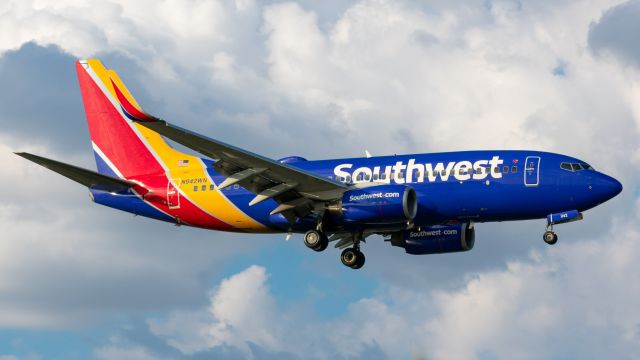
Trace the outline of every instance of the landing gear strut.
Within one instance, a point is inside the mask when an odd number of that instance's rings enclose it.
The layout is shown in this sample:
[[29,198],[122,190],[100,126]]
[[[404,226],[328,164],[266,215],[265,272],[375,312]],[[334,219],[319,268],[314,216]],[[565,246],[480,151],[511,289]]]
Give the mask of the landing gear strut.
[[318,252],[322,251],[326,249],[328,245],[328,238],[324,232],[316,230],[310,230],[305,233],[304,237],[304,241],[305,245],[313,250]]

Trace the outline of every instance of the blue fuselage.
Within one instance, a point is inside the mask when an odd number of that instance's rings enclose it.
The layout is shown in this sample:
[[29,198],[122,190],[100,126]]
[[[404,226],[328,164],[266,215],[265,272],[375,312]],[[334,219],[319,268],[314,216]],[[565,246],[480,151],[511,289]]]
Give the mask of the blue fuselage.
[[[352,184],[367,185],[372,182],[409,185],[417,192],[418,210],[414,221],[416,225],[423,226],[453,221],[489,222],[545,218],[548,214],[571,210],[584,211],[605,202],[623,190],[621,184],[612,177],[594,170],[585,162],[575,158],[553,153],[533,151],[465,151],[454,152],[308,161],[296,157],[283,160],[291,165],[327,178]],[[278,205],[272,200],[253,206],[247,204],[255,195],[239,186],[223,190],[224,194],[238,207],[262,223],[275,229],[287,229],[291,225],[280,215],[268,215]],[[216,173],[208,166],[212,179],[218,184],[225,177]],[[314,223],[301,221],[293,229],[301,231]]]

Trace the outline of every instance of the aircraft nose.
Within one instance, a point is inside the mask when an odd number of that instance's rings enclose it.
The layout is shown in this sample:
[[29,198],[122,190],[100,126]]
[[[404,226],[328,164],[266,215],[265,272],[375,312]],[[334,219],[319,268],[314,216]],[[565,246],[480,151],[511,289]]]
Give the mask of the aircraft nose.
[[606,201],[616,196],[622,191],[623,187],[619,181],[612,177],[601,173],[594,185],[598,188],[596,190],[600,193],[602,197],[602,201]]

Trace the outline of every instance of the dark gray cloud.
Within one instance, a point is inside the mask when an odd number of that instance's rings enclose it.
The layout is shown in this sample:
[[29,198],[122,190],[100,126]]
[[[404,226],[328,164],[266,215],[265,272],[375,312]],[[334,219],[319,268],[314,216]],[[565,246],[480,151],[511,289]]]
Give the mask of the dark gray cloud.
[[591,24],[589,31],[588,43],[590,48],[597,54],[608,52],[614,55],[624,62],[630,63],[636,66],[640,66],[640,41],[638,41],[638,34],[640,34],[640,1],[636,1],[632,0],[608,9],[597,22]]
[[65,53],[56,46],[42,47],[32,43],[27,43],[17,50],[5,53],[0,59],[0,113],[0,124],[3,132],[46,145],[57,151],[74,152],[91,149],[83,107],[75,74],[74,57]]

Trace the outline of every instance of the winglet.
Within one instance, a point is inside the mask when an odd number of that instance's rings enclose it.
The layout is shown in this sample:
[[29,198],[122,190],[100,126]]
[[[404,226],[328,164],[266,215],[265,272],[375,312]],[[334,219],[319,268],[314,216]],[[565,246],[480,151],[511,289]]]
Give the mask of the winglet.
[[[146,122],[153,122],[159,120],[154,117],[143,112],[139,107],[134,104],[124,95],[123,90],[127,90],[125,89],[121,90],[114,80],[112,74],[110,74],[112,84],[116,94],[118,100],[124,113],[129,119],[133,121]],[[122,83],[121,86],[125,86]]]

